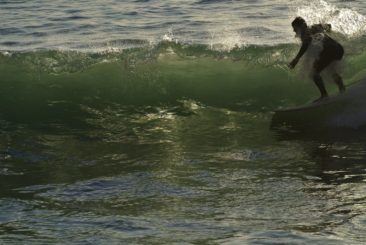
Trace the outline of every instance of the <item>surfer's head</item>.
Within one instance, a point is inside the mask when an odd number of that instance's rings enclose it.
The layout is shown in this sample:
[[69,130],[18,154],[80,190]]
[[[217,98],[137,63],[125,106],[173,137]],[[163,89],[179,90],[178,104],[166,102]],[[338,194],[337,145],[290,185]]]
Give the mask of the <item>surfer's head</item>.
[[297,17],[293,20],[292,25],[293,29],[296,34],[296,36],[300,36],[302,32],[306,30],[308,27],[306,21],[301,17]]

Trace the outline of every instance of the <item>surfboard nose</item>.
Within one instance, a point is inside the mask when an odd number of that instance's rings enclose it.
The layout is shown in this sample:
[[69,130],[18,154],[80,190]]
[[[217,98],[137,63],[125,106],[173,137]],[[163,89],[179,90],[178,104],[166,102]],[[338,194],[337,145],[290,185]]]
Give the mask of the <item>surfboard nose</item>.
[[315,130],[325,128],[350,128],[355,129],[363,127],[366,127],[366,78],[348,87],[346,92],[339,95],[333,96],[326,100],[298,107],[280,110],[276,110],[272,118],[271,128],[278,128],[285,127],[304,130]]

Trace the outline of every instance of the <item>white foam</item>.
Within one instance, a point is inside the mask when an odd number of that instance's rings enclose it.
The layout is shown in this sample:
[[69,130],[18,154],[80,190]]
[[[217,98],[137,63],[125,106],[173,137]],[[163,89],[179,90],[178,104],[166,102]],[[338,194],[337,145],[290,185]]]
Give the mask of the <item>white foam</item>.
[[178,43],[178,39],[175,36],[173,32],[173,28],[170,28],[168,31],[168,33],[165,33],[162,38],[163,41],[169,42],[173,42]]
[[5,56],[9,56],[8,57],[12,56],[12,53],[11,53],[7,51],[0,51],[1,54]]
[[209,41],[209,45],[210,49],[220,51],[230,51],[237,48],[244,48],[248,45],[245,39],[239,32],[225,28],[223,29],[225,30],[219,31],[211,32],[211,38]]
[[300,16],[306,20],[309,25],[320,23],[328,23],[332,25],[332,30],[336,32],[342,33],[348,37],[356,37],[361,35],[366,32],[366,17],[354,10],[346,8],[340,8],[323,0],[314,0],[309,2],[305,5],[301,5],[295,8],[296,16]]

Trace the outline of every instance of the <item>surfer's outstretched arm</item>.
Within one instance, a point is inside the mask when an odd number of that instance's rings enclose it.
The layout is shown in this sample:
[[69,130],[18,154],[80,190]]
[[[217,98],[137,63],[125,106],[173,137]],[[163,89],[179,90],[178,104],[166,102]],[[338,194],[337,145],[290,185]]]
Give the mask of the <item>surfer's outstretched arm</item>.
[[292,70],[297,64],[300,59],[304,54],[307,50],[311,42],[311,38],[310,37],[302,39],[302,45],[297,55],[292,61],[289,65],[289,66]]

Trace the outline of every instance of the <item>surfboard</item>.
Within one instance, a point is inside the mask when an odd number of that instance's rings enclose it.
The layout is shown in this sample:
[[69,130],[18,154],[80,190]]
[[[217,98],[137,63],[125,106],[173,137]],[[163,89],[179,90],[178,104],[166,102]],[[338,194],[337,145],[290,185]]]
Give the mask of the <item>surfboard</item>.
[[316,102],[303,105],[297,107],[287,108],[275,110],[272,118],[272,122],[271,126],[274,127],[288,126],[292,128],[336,127],[357,128],[366,125],[366,78],[347,87],[345,92],[341,94],[332,96],[326,99]]

